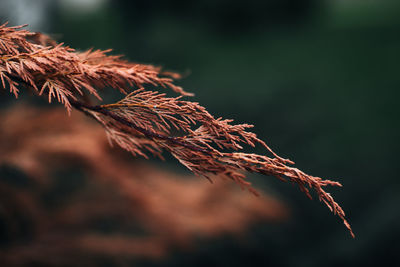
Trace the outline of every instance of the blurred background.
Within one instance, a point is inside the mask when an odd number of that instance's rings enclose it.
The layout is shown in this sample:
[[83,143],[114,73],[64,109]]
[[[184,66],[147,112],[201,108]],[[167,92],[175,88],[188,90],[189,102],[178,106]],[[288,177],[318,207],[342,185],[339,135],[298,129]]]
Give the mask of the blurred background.
[[[160,259],[142,259],[133,263],[139,266],[313,266],[399,266],[400,236],[400,191],[398,153],[399,149],[399,113],[398,103],[400,80],[400,5],[399,1],[325,0],[255,0],[239,1],[233,0],[173,1],[71,0],[1,0],[0,5],[1,22],[9,21],[10,25],[29,24],[29,30],[44,32],[74,48],[84,50],[92,47],[104,49],[113,48],[113,53],[126,55],[130,61],[160,65],[167,69],[183,73],[185,77],[177,83],[196,95],[194,99],[206,107],[212,114],[256,125],[254,131],[280,155],[294,160],[298,168],[310,174],[340,181],[345,187],[330,189],[336,200],[342,205],[357,237],[352,239],[340,220],[332,215],[317,199],[310,201],[296,187],[271,177],[248,175],[255,187],[283,203],[289,210],[289,217],[276,224],[256,223],[242,231],[239,238],[223,235],[194,241],[197,246],[191,250],[173,249]],[[174,161],[163,163],[154,160],[151,164],[181,173],[188,174]],[[2,94],[0,103],[2,111],[17,104],[16,100],[7,92]],[[11,175],[8,167],[2,167],[1,175]],[[114,266],[112,261],[104,261],[101,266]],[[266,153],[260,147],[256,153]]]

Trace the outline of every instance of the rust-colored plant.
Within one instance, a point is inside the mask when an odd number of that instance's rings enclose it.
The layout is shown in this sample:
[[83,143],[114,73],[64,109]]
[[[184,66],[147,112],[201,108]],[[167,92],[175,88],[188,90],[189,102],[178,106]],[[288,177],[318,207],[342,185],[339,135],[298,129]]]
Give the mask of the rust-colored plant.
[[[282,180],[296,183],[305,194],[311,198],[310,189],[314,189],[320,199],[329,207],[332,212],[340,217],[350,232],[354,236],[343,210],[323,188],[327,186],[342,186],[339,182],[324,179],[306,174],[298,169],[290,166],[293,162],[278,156],[261,140],[253,133],[246,130],[254,126],[247,124],[232,124],[233,120],[216,118],[198,103],[181,98],[192,95],[173,83],[174,79],[180,78],[178,74],[164,71],[159,67],[128,62],[117,56],[107,55],[109,51],[93,50],[78,52],[62,44],[57,44],[46,36],[19,29],[23,26],[13,27],[2,25],[0,29],[0,76],[3,87],[9,89],[17,98],[21,85],[39,95],[47,95],[49,103],[54,99],[63,104],[69,113],[74,108],[93,118],[103,126],[110,142],[116,144],[135,155],[147,156],[146,152],[161,157],[163,151],[169,152],[180,162],[194,173],[211,179],[210,175],[216,175],[234,180],[243,188],[257,194],[245,178],[244,171],[274,176]],[[108,104],[92,104],[92,101],[102,102],[101,90],[109,87],[119,90],[124,96],[119,102]],[[268,150],[271,156],[240,152],[245,144],[253,147],[258,144]],[[177,97],[169,97],[165,94],[149,90],[153,86],[168,87],[181,95]]]
[[[85,266],[98,266],[106,258],[122,266],[140,259],[163,260],[175,249],[186,250],[197,247],[196,241],[217,238],[222,235],[240,235],[257,222],[282,222],[287,216],[287,209],[278,200],[264,194],[259,198],[252,197],[227,181],[220,181],[211,187],[207,183],[188,175],[178,175],[133,158],[121,149],[110,147],[102,127],[74,110],[69,118],[62,108],[37,108],[19,104],[1,112],[0,133],[0,220],[3,232],[0,259],[0,266],[74,266],[78,263]],[[66,194],[60,194],[58,182],[71,179],[78,183]],[[7,174],[6,168],[20,171],[26,182],[11,181],[12,174]],[[111,229],[102,229],[97,226],[112,221]],[[63,172],[72,170],[74,175],[62,175]],[[70,188],[73,181],[64,186]],[[55,196],[49,200],[48,195]]]

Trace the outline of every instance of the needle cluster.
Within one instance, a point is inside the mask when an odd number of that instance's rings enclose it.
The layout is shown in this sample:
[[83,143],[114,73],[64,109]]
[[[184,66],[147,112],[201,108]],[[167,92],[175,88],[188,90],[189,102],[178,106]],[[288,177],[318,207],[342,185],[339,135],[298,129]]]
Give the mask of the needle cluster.
[[[49,103],[54,99],[63,104],[69,113],[74,108],[97,120],[104,128],[110,141],[116,144],[135,155],[147,156],[146,152],[162,158],[162,152],[166,151],[173,155],[176,159],[194,173],[209,178],[215,175],[228,178],[236,182],[243,188],[257,194],[246,179],[244,172],[258,173],[276,177],[282,180],[296,183],[305,194],[311,198],[310,188],[316,192],[320,200],[342,219],[352,236],[354,236],[343,210],[325,190],[325,186],[342,186],[339,182],[324,179],[307,174],[289,165],[295,164],[290,160],[279,157],[267,145],[253,133],[247,130],[254,126],[247,124],[233,124],[233,120],[216,118],[198,103],[181,98],[192,95],[173,83],[175,78],[180,78],[178,74],[163,71],[157,67],[125,61],[119,56],[109,56],[108,51],[94,50],[79,52],[62,44],[58,44],[46,36],[19,29],[23,26],[13,27],[2,25],[0,29],[0,76],[3,87],[8,89],[17,97],[21,86],[29,88],[39,95],[47,95]],[[103,88],[113,88],[122,93],[123,98],[115,103],[103,104],[100,94]],[[270,155],[261,155],[243,152],[243,145],[253,146],[258,145],[263,146]],[[181,95],[178,97],[169,97],[165,94],[150,90],[154,86],[168,87]],[[88,100],[91,94],[99,104],[93,105]]]

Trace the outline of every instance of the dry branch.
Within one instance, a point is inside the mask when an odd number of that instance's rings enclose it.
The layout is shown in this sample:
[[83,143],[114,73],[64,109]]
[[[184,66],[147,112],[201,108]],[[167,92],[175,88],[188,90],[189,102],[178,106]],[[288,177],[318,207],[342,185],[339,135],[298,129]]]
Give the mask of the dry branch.
[[[109,51],[93,50],[78,52],[62,44],[52,43],[48,37],[40,37],[40,34],[22,30],[18,27],[8,27],[3,24],[0,28],[0,77],[4,88],[8,88],[17,98],[20,85],[24,85],[40,95],[47,95],[49,103],[54,99],[63,104],[69,113],[73,107],[83,112],[102,124],[110,141],[117,144],[133,154],[147,157],[146,152],[162,157],[162,151],[168,151],[181,163],[194,173],[208,178],[212,175],[224,176],[235,181],[243,188],[256,193],[242,171],[274,176],[280,179],[294,182],[311,198],[310,189],[314,189],[320,199],[336,214],[341,218],[353,237],[354,235],[342,209],[324,189],[325,186],[342,186],[339,182],[324,179],[312,176],[290,166],[293,162],[278,156],[261,140],[253,133],[246,130],[253,125],[243,124],[232,124],[233,120],[216,118],[203,107],[195,102],[168,97],[164,94],[145,89],[151,86],[169,87],[182,96],[191,96],[172,81],[180,75],[162,71],[159,67],[128,62],[117,56],[107,55]],[[98,101],[102,101],[100,94],[105,87],[112,87],[123,94],[124,98],[116,103],[96,105],[88,104],[85,100],[88,94],[94,96]],[[263,146],[272,156],[252,154],[241,152],[243,144],[253,147],[258,144]]]

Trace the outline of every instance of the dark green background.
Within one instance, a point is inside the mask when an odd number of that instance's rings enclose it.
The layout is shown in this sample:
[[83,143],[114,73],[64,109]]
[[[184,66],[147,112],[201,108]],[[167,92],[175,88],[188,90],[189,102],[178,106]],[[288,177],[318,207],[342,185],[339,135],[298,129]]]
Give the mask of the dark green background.
[[103,8],[94,13],[65,12],[55,1],[48,13],[47,32],[58,35],[59,40],[77,49],[98,48],[113,48],[116,54],[125,54],[129,60],[159,65],[188,75],[178,83],[196,95],[195,100],[203,104],[213,114],[257,125],[253,130],[281,156],[293,159],[298,167],[308,173],[337,180],[343,183],[343,188],[330,190],[344,209],[356,235],[354,241],[350,236],[338,218],[333,216],[317,199],[310,201],[295,187],[272,178],[250,175],[255,184],[278,197],[291,208],[290,221],[280,225],[259,225],[249,230],[245,241],[227,237],[209,241],[201,241],[197,250],[190,252],[175,252],[164,262],[142,262],[143,266],[334,266],[386,266],[399,264],[400,241],[399,146],[398,138],[399,126],[398,92],[400,85],[400,5],[393,1],[327,1],[307,0],[235,1],[231,0],[177,1],[111,1]]

